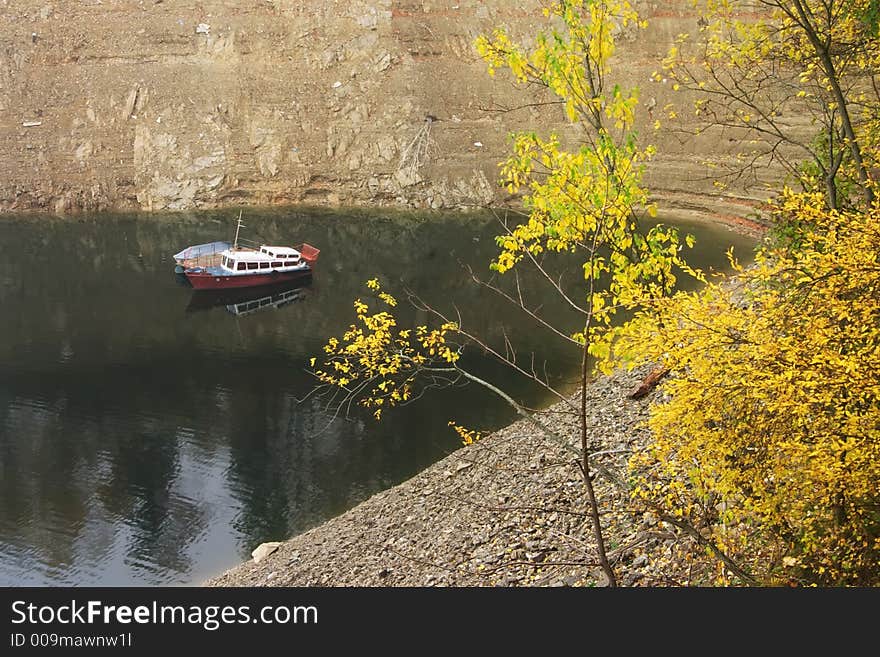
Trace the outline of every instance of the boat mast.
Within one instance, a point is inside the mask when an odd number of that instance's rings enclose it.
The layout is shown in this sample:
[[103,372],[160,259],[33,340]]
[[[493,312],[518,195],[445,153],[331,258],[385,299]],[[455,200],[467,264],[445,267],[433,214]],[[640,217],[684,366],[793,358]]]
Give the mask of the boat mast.
[[238,239],[240,227],[242,226],[241,220],[242,216],[242,209],[240,212],[237,224],[233,246],[233,250],[238,250]]

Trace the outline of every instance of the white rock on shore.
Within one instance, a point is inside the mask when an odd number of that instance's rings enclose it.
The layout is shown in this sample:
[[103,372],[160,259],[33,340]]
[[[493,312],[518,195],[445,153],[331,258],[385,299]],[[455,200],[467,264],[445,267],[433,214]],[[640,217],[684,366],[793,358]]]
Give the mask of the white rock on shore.
[[255,564],[260,562],[280,547],[283,543],[275,541],[277,542],[266,542],[261,544],[255,549],[251,553],[253,560]]

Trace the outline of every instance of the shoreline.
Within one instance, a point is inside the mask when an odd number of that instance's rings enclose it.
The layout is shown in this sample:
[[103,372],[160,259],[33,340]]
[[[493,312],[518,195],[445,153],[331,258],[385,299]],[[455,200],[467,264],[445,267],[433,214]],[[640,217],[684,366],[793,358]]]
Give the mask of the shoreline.
[[[267,557],[248,560],[198,585],[203,587],[318,586],[322,587],[525,586],[607,586],[595,555],[586,496],[580,473],[569,451],[539,435],[526,420],[519,420],[468,446],[464,446],[404,482],[376,494],[347,511],[287,540],[266,545]],[[597,476],[594,483],[601,511],[606,545],[621,586],[684,586],[705,584],[706,575],[689,563],[680,565],[670,558],[682,538],[646,519],[636,521],[624,512],[622,492],[606,476]],[[644,446],[648,431],[640,426],[657,391],[636,400],[629,397],[651,368],[644,367],[595,378],[587,389],[592,451],[609,450],[601,459],[602,469],[624,476],[627,454]],[[579,446],[577,420],[562,401],[538,414],[554,429]]]

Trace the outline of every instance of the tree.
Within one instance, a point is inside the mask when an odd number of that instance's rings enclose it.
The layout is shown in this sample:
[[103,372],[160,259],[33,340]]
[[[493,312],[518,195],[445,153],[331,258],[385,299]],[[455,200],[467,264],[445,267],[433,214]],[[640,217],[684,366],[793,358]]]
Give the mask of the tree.
[[880,58],[880,43],[877,38],[880,6],[876,0],[705,0],[698,35],[681,34],[663,64],[676,90],[692,92],[695,113],[703,129],[731,131],[752,147],[737,154],[737,162],[721,178],[740,178],[756,174],[764,164],[779,163],[789,174],[789,183],[807,191],[822,189],[828,207],[835,209],[849,205],[857,195],[867,208],[875,197],[870,174],[877,165],[876,150],[866,150],[867,142],[876,138],[880,113],[880,88],[876,80]]
[[[719,558],[718,584],[873,586],[880,584],[880,498],[876,484],[880,462],[880,259],[879,207],[872,172],[878,160],[878,89],[874,80],[879,61],[878,4],[872,1],[761,0],[757,3],[710,2],[697,50],[701,57],[683,56],[685,36],[667,60],[676,84],[697,94],[696,107],[709,126],[742,129],[768,143],[767,157],[777,157],[779,144],[794,145],[808,160],[787,162],[798,191],[785,186],[768,206],[777,224],[791,227],[790,241],[769,241],[758,250],[755,267],[694,292],[659,298],[620,331],[614,349],[638,362],[658,362],[671,373],[660,386],[665,394],[652,408],[649,423],[654,443],[631,461],[632,500],[636,506],[683,530]],[[800,141],[788,116],[806,108],[822,131],[812,143]],[[755,6],[772,10],[765,20],[740,21],[737,14]],[[753,170],[758,160],[747,160],[741,171]]]
[[[655,149],[639,145],[633,126],[639,91],[611,84],[611,63],[619,30],[639,30],[646,26],[625,0],[562,0],[544,10],[552,29],[539,35],[530,51],[513,42],[502,29],[477,39],[476,48],[488,65],[490,75],[506,68],[519,85],[540,85],[556,96],[567,120],[580,128],[581,143],[564,144],[556,133],[545,137],[529,132],[511,134],[512,154],[501,167],[502,183],[512,193],[521,193],[525,210],[498,235],[499,254],[490,266],[498,278],[484,280],[475,274],[475,281],[505,295],[541,325],[576,348],[580,362],[579,403],[551,387],[548,379],[517,359],[516,353],[497,349],[465,328],[460,320],[413,297],[409,300],[430,312],[440,325],[400,329],[393,314],[397,299],[381,289],[378,279],[367,282],[384,308],[374,312],[361,299],[355,301],[356,321],[340,339],[329,339],[322,362],[314,372],[332,404],[349,406],[355,402],[372,409],[378,419],[387,408],[410,401],[429,388],[466,380],[484,386],[505,400],[547,437],[575,451],[589,503],[599,560],[610,585],[616,585],[616,577],[606,554],[598,506],[594,491],[585,390],[592,372],[594,358],[603,363],[610,353],[613,330],[623,311],[629,311],[671,293],[681,272],[700,277],[682,258],[679,236],[675,228],[647,220],[657,214],[642,183],[643,170]],[[579,419],[578,447],[573,447],[568,436],[560,435],[495,384],[474,375],[461,365],[461,356],[467,345],[480,348],[552,391]],[[534,268],[570,308],[580,327],[573,333],[549,323],[518,291],[506,292],[497,280],[526,266]],[[566,286],[550,272],[554,259],[564,255],[577,257],[582,275],[574,286]],[[464,439],[473,436],[460,427]]]
[[759,252],[755,268],[740,272],[737,284],[714,281],[696,293],[681,293],[657,304],[654,315],[644,314],[629,325],[618,346],[640,350],[647,361],[660,361],[673,372],[661,385],[669,400],[653,406],[649,423],[654,441],[649,451],[632,459],[633,502],[681,527],[697,528],[701,542],[729,560],[719,572],[719,583],[877,586],[880,582],[880,498],[876,482],[880,473],[880,384],[880,205],[866,212],[828,210],[821,194],[785,191],[774,210],[784,219],[790,214],[806,222],[798,250],[766,247]]

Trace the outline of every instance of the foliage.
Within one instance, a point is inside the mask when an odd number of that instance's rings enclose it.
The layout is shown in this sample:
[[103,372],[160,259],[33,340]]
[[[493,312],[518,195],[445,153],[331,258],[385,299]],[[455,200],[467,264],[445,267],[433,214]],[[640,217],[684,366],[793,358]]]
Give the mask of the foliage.
[[[649,422],[654,443],[631,461],[633,502],[678,527],[689,527],[723,563],[717,583],[840,585],[880,584],[880,497],[875,484],[880,466],[880,305],[877,301],[880,290],[880,212],[871,173],[878,160],[880,94],[872,79],[880,60],[875,1],[762,0],[762,16],[746,15],[750,3],[708,0],[699,36],[682,35],[664,64],[677,89],[694,92],[696,114],[710,127],[739,131],[761,145],[741,159],[741,171],[754,173],[761,158],[784,161],[801,191],[785,188],[771,207],[776,227],[749,270],[740,270],[736,281],[713,282],[697,293],[682,293],[658,301],[619,331],[612,358],[640,354],[630,365],[647,360],[669,368],[673,374],[662,384],[663,402],[653,405]],[[797,113],[819,127],[818,137],[806,138],[789,117]]]
[[470,445],[480,440],[483,436],[482,432],[469,429],[452,421],[447,424],[452,427],[461,439],[464,445]]
[[[700,273],[689,268],[680,253],[682,248],[676,229],[657,222],[646,228],[639,220],[639,214],[657,214],[642,184],[643,167],[653,153],[653,147],[639,148],[633,124],[639,93],[608,84],[608,66],[620,29],[645,27],[629,3],[621,0],[568,0],[551,5],[544,13],[566,29],[540,34],[531,53],[512,41],[502,29],[477,39],[476,48],[486,61],[493,76],[499,68],[508,68],[518,82],[540,84],[558,97],[568,119],[583,127],[583,142],[574,150],[565,149],[557,135],[543,138],[533,133],[512,134],[513,153],[502,166],[502,183],[512,191],[522,191],[528,218],[496,238],[501,252],[490,267],[501,275],[525,260],[544,271],[539,258],[548,253],[577,252],[583,255],[583,281],[571,298],[559,285],[555,287],[583,320],[583,329],[568,338],[601,359],[609,350],[604,338],[618,310],[636,308],[644,299],[662,296],[674,288],[680,270],[699,277]],[[389,310],[371,314],[361,300],[355,302],[359,325],[353,325],[341,340],[334,338],[324,348],[329,359],[316,374],[322,383],[342,389],[346,396],[355,396],[381,416],[381,408],[411,399],[417,373],[455,370],[462,347],[447,344],[447,334],[456,334],[461,343],[477,339],[463,332],[456,322],[444,321],[439,330],[423,326],[401,331]],[[379,293],[388,305],[394,306],[392,297]],[[368,283],[378,292],[378,281]]]
[[[500,276],[525,264],[534,266],[570,306],[582,328],[571,335],[547,322],[521,298],[509,297],[537,321],[578,348],[581,362],[580,383],[582,393],[589,379],[588,352],[604,363],[610,348],[607,337],[619,310],[631,310],[671,292],[681,271],[700,277],[683,261],[678,231],[657,221],[647,227],[642,220],[657,214],[642,183],[644,168],[654,151],[652,146],[640,147],[633,127],[639,92],[609,83],[609,65],[620,30],[645,28],[630,4],[624,0],[562,0],[544,10],[552,29],[539,35],[531,51],[515,43],[503,29],[477,39],[475,48],[488,64],[490,76],[506,68],[518,84],[541,86],[557,99],[566,119],[579,129],[579,144],[563,144],[558,134],[543,137],[531,132],[512,134],[512,155],[501,165],[502,185],[522,195],[526,218],[497,237],[499,254],[490,267]],[[461,348],[465,342],[476,345],[555,392],[548,381],[524,370],[513,355],[496,352],[479,338],[425,305],[442,323],[436,330],[423,326],[401,331],[389,310],[370,314],[368,306],[359,300],[355,302],[357,321],[340,340],[332,338],[325,347],[327,359],[316,375],[321,383],[340,394],[343,404],[356,398],[379,418],[383,409],[409,400],[425,388],[468,378],[501,396],[547,436],[570,448],[567,438],[559,436],[491,382],[479,379],[460,365]],[[593,490],[588,449],[585,397],[577,411],[580,429],[579,465],[590,504],[599,559],[612,586],[616,580],[604,550],[598,506]],[[583,275],[573,289],[566,289],[547,272],[547,257],[559,253],[579,253]],[[452,422],[463,441],[472,441],[477,435]],[[370,285],[390,307],[394,301],[372,281]]]
[[869,207],[874,193],[869,183],[871,168],[877,165],[871,143],[879,138],[880,92],[873,79],[880,63],[880,42],[877,37],[877,0],[760,0],[756,2],[725,0],[704,0],[699,33],[680,35],[663,65],[677,90],[693,92],[695,115],[705,129],[715,128],[741,135],[744,150],[738,154],[738,163],[729,174],[732,178],[759,172],[759,164],[777,162],[787,169],[793,182],[806,191],[822,190],[829,207],[836,208],[859,202]]
[[[865,213],[827,210],[820,193],[794,193],[787,189],[774,209],[782,217],[797,216],[805,227],[798,250],[765,248],[759,252],[755,267],[738,274],[744,292],[724,282],[713,282],[697,293],[680,293],[655,305],[662,321],[643,313],[620,338],[652,360],[658,358],[676,374],[663,385],[668,400],[654,407],[649,422],[655,440],[650,449],[633,460],[634,502],[695,527],[719,550],[748,567],[760,583],[875,586],[880,580],[880,386],[880,205]],[[730,583],[730,571],[722,571],[719,582]]]
[[[787,163],[800,191],[785,189],[772,207],[780,237],[759,250],[754,268],[739,271],[737,281],[709,281],[699,292],[674,292],[681,271],[704,280],[681,256],[682,242],[674,229],[644,221],[655,213],[641,179],[654,148],[640,145],[633,127],[639,92],[609,84],[610,62],[619,32],[644,28],[631,6],[622,0],[569,0],[553,4],[545,13],[557,28],[539,35],[532,49],[524,49],[500,29],[476,43],[492,74],[506,68],[521,85],[539,85],[553,95],[581,136],[573,146],[556,135],[512,134],[512,155],[501,165],[502,184],[523,198],[525,218],[497,237],[499,253],[490,266],[498,277],[530,264],[546,277],[579,319],[580,330],[571,335],[548,326],[580,349],[582,394],[589,377],[588,353],[602,370],[651,362],[672,372],[660,385],[664,395],[650,410],[651,445],[632,459],[630,479],[634,511],[646,511],[687,532],[719,559],[718,584],[880,585],[880,495],[876,487],[880,466],[880,212],[870,174],[878,159],[880,93],[869,84],[878,64],[876,1],[762,0],[763,18],[742,18],[742,3],[708,0],[696,55],[684,51],[695,42],[683,36],[665,62],[676,87],[700,93],[695,110],[712,126],[743,131],[766,145],[742,161],[743,170],[754,171],[761,157],[783,158],[781,144],[794,150]],[[496,392],[549,437],[571,446],[496,386],[467,372],[460,359],[466,344],[475,345],[525,374],[513,357],[498,352],[435,309],[422,305],[439,325],[400,329],[392,311],[397,302],[374,281],[367,282],[383,309],[374,312],[360,299],[355,301],[356,321],[340,339],[329,339],[317,378],[344,405],[356,400],[380,418],[383,410],[414,399],[430,388],[468,379]],[[579,457],[601,563],[612,585],[615,579],[604,546],[587,445],[586,395],[577,412],[581,438]],[[583,276],[572,290],[548,275],[547,264],[559,253],[579,254]],[[803,140],[786,117],[802,110],[819,126],[819,135]],[[449,422],[465,444],[479,438],[478,433]],[[521,297],[508,297],[546,327],[547,323]]]
[[620,309],[636,307],[642,299],[663,296],[675,287],[677,270],[699,277],[680,255],[681,241],[675,228],[659,223],[649,227],[640,224],[639,215],[657,216],[642,181],[645,165],[656,151],[652,145],[640,147],[633,127],[639,92],[608,83],[609,62],[615,51],[615,39],[621,30],[646,27],[628,1],[571,0],[554,4],[544,12],[564,24],[567,32],[540,33],[530,53],[514,43],[502,29],[477,40],[476,48],[489,65],[490,74],[505,66],[519,83],[543,85],[560,99],[567,118],[583,127],[584,140],[576,150],[566,149],[556,134],[545,139],[531,132],[512,133],[512,154],[502,166],[502,182],[512,194],[525,190],[523,201],[529,218],[496,238],[501,251],[491,267],[503,274],[525,259],[533,264],[546,252],[580,252],[583,256],[583,275],[587,285],[585,330],[572,336],[601,361],[609,350],[604,337]]
[[[447,343],[447,335],[457,329],[457,325],[448,322],[433,330],[423,325],[410,329],[398,329],[396,319],[388,309],[370,313],[369,305],[357,298],[354,305],[357,320],[340,338],[331,337],[324,347],[325,358],[321,368],[313,371],[319,382],[344,392],[346,397],[356,398],[361,405],[374,409],[373,414],[377,420],[381,418],[382,410],[408,401],[420,392],[418,374],[431,373],[438,374],[451,371],[449,366],[455,364],[460,357],[460,347]],[[377,279],[371,279],[366,285],[387,309],[397,305],[396,299],[382,290]],[[316,358],[312,358],[311,366],[315,368]]]

